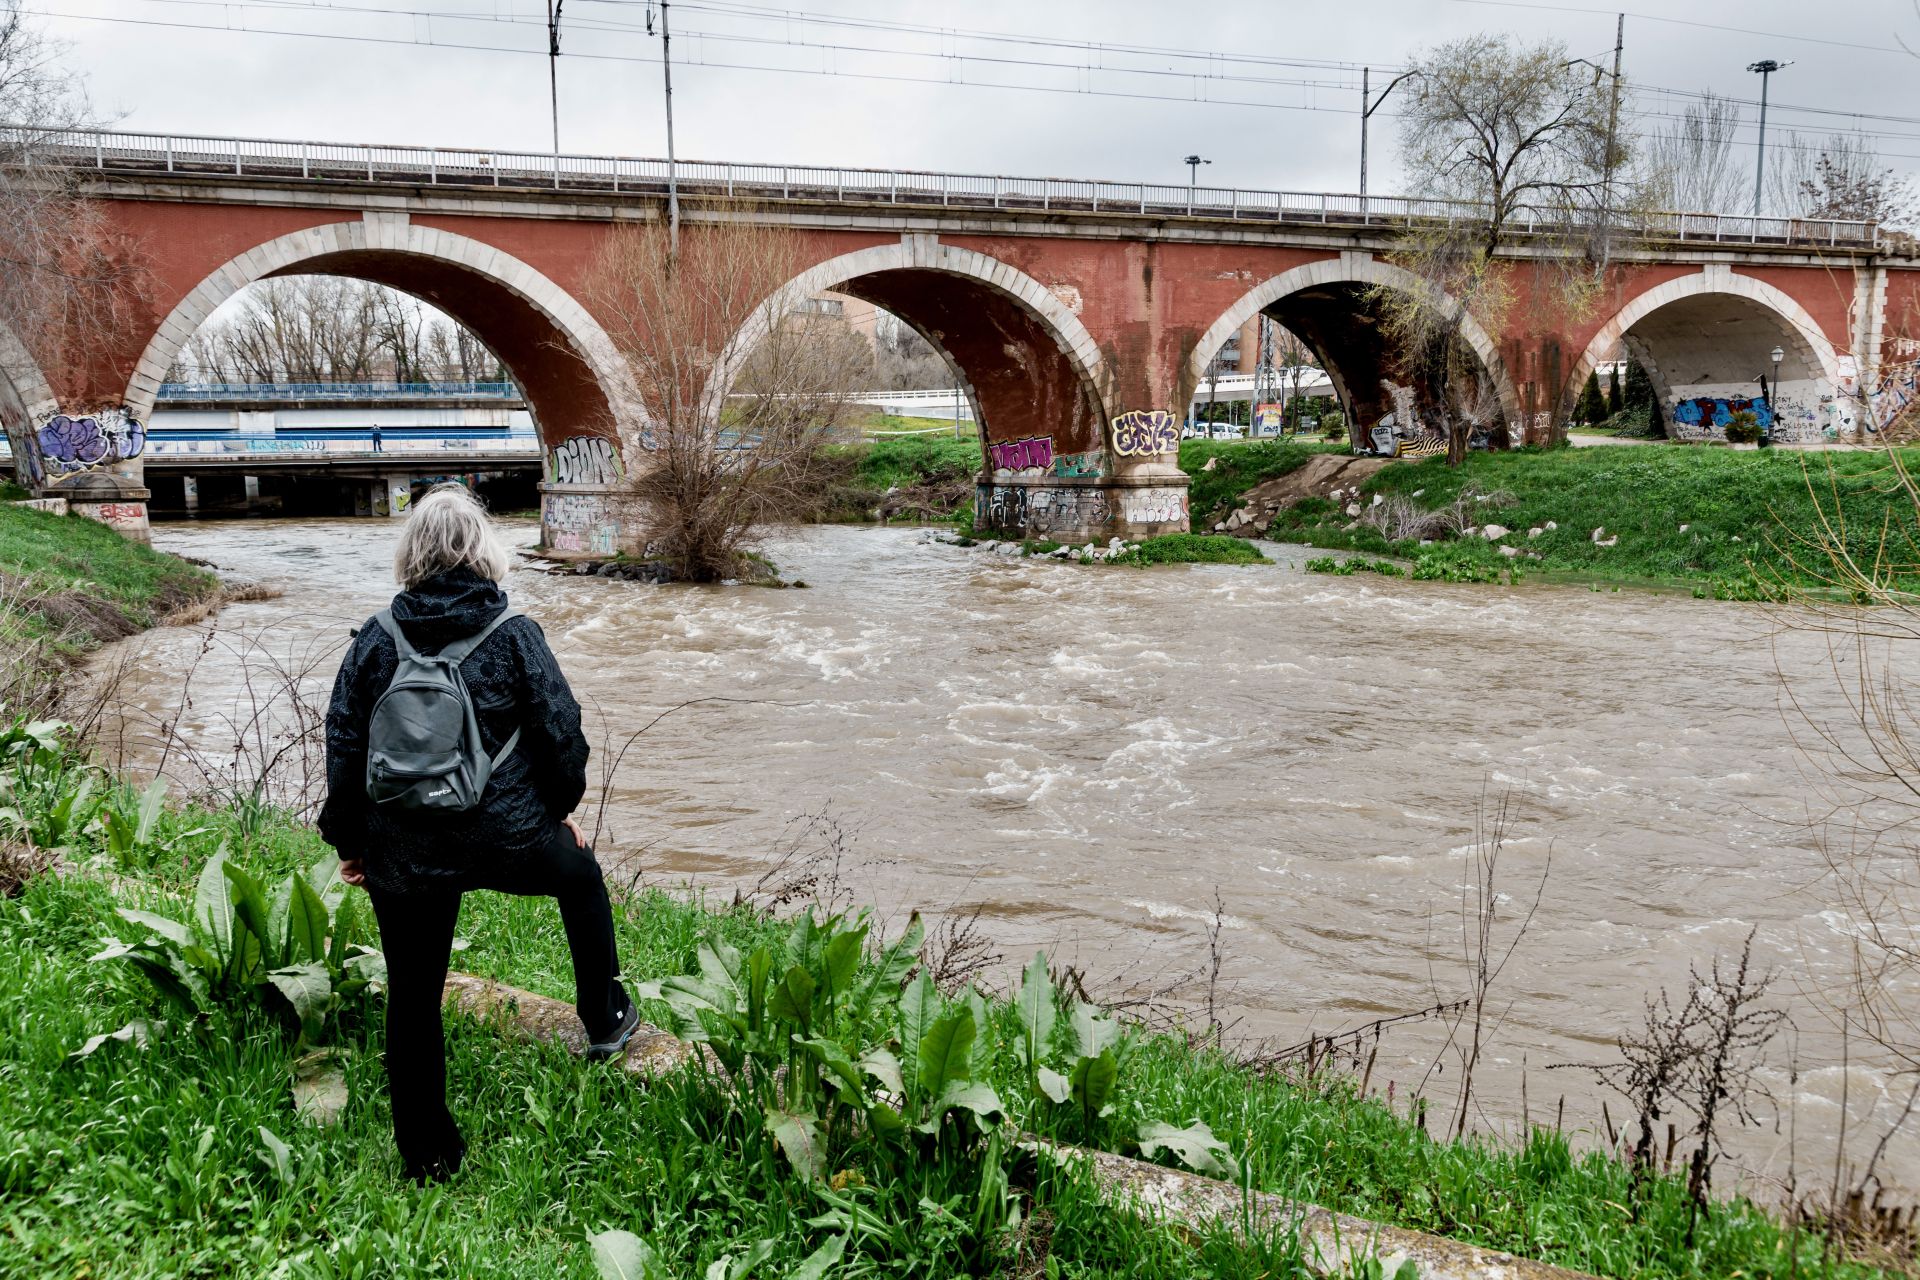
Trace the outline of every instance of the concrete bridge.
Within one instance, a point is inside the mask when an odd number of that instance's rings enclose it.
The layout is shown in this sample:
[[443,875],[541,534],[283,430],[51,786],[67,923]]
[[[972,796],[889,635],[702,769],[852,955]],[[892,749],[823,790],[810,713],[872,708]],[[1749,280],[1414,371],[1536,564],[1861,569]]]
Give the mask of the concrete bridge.
[[[1318,354],[1341,401],[1363,427],[1412,402],[1381,336],[1372,291],[1410,285],[1390,256],[1408,221],[1460,214],[1435,201],[914,172],[681,163],[678,186],[684,200],[748,200],[728,212],[799,229],[808,263],[782,293],[798,300],[831,288],[896,313],[943,351],[983,433],[980,518],[1007,531],[1077,539],[1186,529],[1186,478],[1176,466],[1178,423],[1224,339],[1263,312],[1302,337]],[[667,166],[654,160],[99,133],[61,135],[54,148],[147,268],[149,308],[127,332],[39,361],[0,334],[0,415],[16,445],[34,449],[37,478],[138,536],[145,524],[144,432],[166,371],[196,328],[241,287],[274,276],[314,273],[359,277],[420,295],[455,316],[497,353],[524,392],[548,459],[542,511],[550,542],[591,552],[631,543],[612,497],[644,459],[648,409],[583,290],[590,263],[616,224],[661,218]],[[1514,300],[1498,333],[1465,323],[1491,415],[1519,441],[1545,438],[1589,373],[1623,341],[1651,374],[1671,422],[1704,435],[1767,374],[1776,441],[1856,430],[1862,397],[1913,395],[1911,356],[1920,345],[1920,260],[1866,223],[1655,214],[1608,271],[1594,305],[1576,318],[1547,305],[1539,228],[1517,234],[1502,252]],[[699,236],[713,205],[689,204],[686,235]]]

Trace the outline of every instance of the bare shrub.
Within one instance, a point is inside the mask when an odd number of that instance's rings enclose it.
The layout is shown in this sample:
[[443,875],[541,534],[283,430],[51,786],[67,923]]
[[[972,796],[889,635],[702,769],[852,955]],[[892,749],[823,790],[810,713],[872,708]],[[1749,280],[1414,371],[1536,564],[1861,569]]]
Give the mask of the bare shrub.
[[787,821],[784,837],[774,850],[773,858],[752,886],[735,892],[734,905],[750,905],[768,912],[803,903],[832,915],[850,908],[856,895],[848,880],[855,837],[834,815],[825,812],[817,814],[803,814]]
[[[1760,1123],[1755,1108],[1770,1097],[1760,1077],[1769,1045],[1787,1019],[1784,1011],[1765,1005],[1772,975],[1754,971],[1751,953],[1757,932],[1749,931],[1735,960],[1714,957],[1706,974],[1690,967],[1687,993],[1677,1005],[1666,990],[1647,1000],[1643,1027],[1618,1039],[1618,1060],[1586,1069],[1628,1101],[1637,1132],[1629,1155],[1634,1193],[1631,1212],[1638,1221],[1644,1188],[1657,1170],[1670,1169],[1675,1150],[1683,1140],[1692,1146],[1686,1165],[1690,1211],[1686,1242],[1691,1246],[1698,1218],[1707,1206],[1714,1168],[1723,1156],[1727,1128]],[[1678,1111],[1692,1116],[1690,1128],[1682,1135],[1671,1118]],[[1665,1151],[1656,1156],[1658,1131],[1665,1124]]]
[[1424,508],[1412,499],[1395,495],[1384,497],[1380,502],[1366,507],[1360,517],[1361,523],[1377,531],[1390,542],[1417,540],[1435,540],[1459,535],[1460,529],[1451,510],[1434,511]]
[[767,525],[799,518],[816,505],[834,472],[822,449],[836,438],[849,412],[848,392],[872,372],[871,350],[837,318],[813,311],[790,284],[808,263],[799,234],[758,220],[751,206],[725,205],[688,213],[699,225],[681,238],[677,253],[665,227],[622,228],[610,236],[588,272],[586,295],[633,372],[635,388],[651,419],[639,438],[623,442],[631,465],[628,516],[641,531],[649,558],[664,560],[685,580],[709,582],[745,575],[756,532]]
[[939,989],[950,995],[964,990],[986,974],[997,971],[1005,958],[983,926],[984,905],[977,904],[966,910],[946,913],[928,935],[920,953],[922,967]]
[[[283,628],[272,623],[252,633],[206,629],[180,677],[179,690],[170,704],[158,712],[117,702],[102,722],[103,735],[111,725],[114,742],[100,744],[110,764],[123,769],[152,751],[158,757],[154,772],[173,778],[207,806],[232,812],[244,840],[251,837],[269,813],[280,810],[310,821],[324,798],[326,785],[324,722],[331,673],[347,637],[292,639],[278,645]],[[210,660],[234,668],[233,693],[219,706],[206,706],[195,692],[199,670]],[[304,636],[298,628],[287,629],[292,636]]]

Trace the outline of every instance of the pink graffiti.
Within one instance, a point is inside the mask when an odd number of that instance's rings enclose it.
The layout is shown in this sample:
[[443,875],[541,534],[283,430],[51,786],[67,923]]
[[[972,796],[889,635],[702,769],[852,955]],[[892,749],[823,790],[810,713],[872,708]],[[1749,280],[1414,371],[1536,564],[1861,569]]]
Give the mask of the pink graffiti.
[[1051,466],[1054,457],[1053,444],[1050,436],[989,445],[988,452],[993,468],[997,471],[1045,470]]

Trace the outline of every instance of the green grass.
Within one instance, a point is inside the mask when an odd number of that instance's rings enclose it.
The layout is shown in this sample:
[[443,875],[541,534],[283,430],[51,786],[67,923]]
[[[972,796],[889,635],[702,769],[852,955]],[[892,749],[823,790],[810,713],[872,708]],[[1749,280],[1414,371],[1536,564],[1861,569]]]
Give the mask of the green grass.
[[[122,906],[179,913],[199,864],[221,842],[253,872],[277,876],[331,853],[284,813],[249,827],[230,812],[173,812],[160,833],[180,843],[172,853],[113,882],[87,875],[40,877],[0,909],[0,1276],[591,1277],[586,1234],[616,1227],[647,1237],[676,1276],[700,1276],[714,1259],[771,1239],[779,1275],[833,1234],[816,1220],[850,1200],[876,1228],[855,1238],[844,1275],[980,1275],[942,1205],[963,1205],[974,1192],[942,1164],[891,1174],[850,1148],[852,1187],[837,1196],[793,1177],[758,1121],[730,1108],[728,1091],[692,1072],[649,1086],[467,1018],[449,1020],[449,1092],[472,1147],[463,1173],[449,1185],[421,1191],[402,1181],[389,1136],[377,1004],[348,1013],[339,1032],[353,1098],[339,1126],[317,1130],[294,1121],[286,1085],[295,1049],[288,1028],[254,1006],[220,1010],[202,1025],[165,1025],[146,1050],[116,1044],[77,1064],[65,1057],[89,1035],[165,1011],[146,987],[115,966],[87,963]],[[1490,1139],[1436,1142],[1414,1116],[1337,1078],[1303,1086],[1167,1034],[1136,1034],[1104,1134],[1127,1135],[1143,1120],[1205,1121],[1242,1159],[1250,1185],[1385,1222],[1440,1233],[1610,1276],[1870,1276],[1868,1268],[1822,1261],[1819,1238],[1791,1232],[1744,1200],[1712,1205],[1692,1249],[1682,1247],[1687,1199],[1677,1179],[1655,1179],[1633,1221],[1627,1169],[1602,1153],[1575,1153],[1565,1136],[1540,1130],[1521,1149]],[[1034,1231],[1003,1243],[999,1272],[1057,1277],[1301,1275],[1297,1253],[1287,1241],[1233,1242],[1218,1230],[1192,1238],[1118,1213],[1077,1177],[1024,1160],[1013,1171]],[[622,896],[615,913],[625,975],[637,981],[687,971],[698,941],[715,934],[743,948],[779,939],[786,925],[763,911],[654,885]],[[462,905],[457,966],[562,999],[571,998],[571,965],[551,902],[476,892]],[[1005,1098],[1023,1097],[1011,1007],[996,999],[988,1014],[999,1047],[978,1068]],[[264,1158],[263,1127],[288,1144],[293,1158],[284,1182]]]
[[[13,505],[0,505],[0,576],[22,583],[30,594],[43,595],[73,592],[110,607],[126,619],[125,631],[149,626],[174,608],[211,595],[219,586],[214,576],[175,557],[129,541],[104,524],[77,516],[61,516]],[[0,636],[9,642],[44,638],[57,628],[44,613],[8,611],[0,614]],[[68,637],[64,647],[86,647],[86,636]]]
[[834,446],[828,452],[846,465],[845,477],[825,496],[819,519],[854,522],[872,520],[872,512],[886,502],[890,490],[906,491],[924,498],[935,519],[952,520],[971,509],[974,479],[982,465],[981,447],[975,438],[956,440],[950,434],[877,438],[861,444]]
[[[1415,577],[1494,582],[1516,572],[1533,579],[1681,589],[1712,598],[1769,599],[1791,589],[1820,589],[1821,554],[1805,542],[1819,531],[1821,508],[1844,519],[1846,547],[1872,562],[1883,530],[1891,530],[1897,576],[1910,588],[1920,587],[1920,566],[1899,559],[1916,530],[1913,506],[1897,491],[1886,455],[1862,452],[1739,451],[1671,446],[1474,453],[1457,469],[1438,459],[1388,466],[1365,484],[1364,490],[1434,509],[1449,505],[1465,487],[1511,496],[1510,504],[1485,504],[1483,517],[1515,531],[1504,540],[1540,557],[1507,558],[1485,540],[1469,539],[1422,548],[1413,542],[1392,543],[1366,525],[1349,531],[1344,513],[1325,500],[1308,499],[1278,513],[1267,535],[1277,540],[1414,559]],[[1591,536],[1597,527],[1620,540],[1612,547],[1597,546]],[[1551,522],[1559,526],[1529,539],[1528,530]],[[1920,462],[1920,452],[1908,451],[1909,466]]]
[[[1344,440],[1331,444],[1314,440],[1263,440],[1244,442],[1191,439],[1181,442],[1178,465],[1191,477],[1190,508],[1198,518],[1227,504],[1259,483],[1297,470],[1318,452],[1348,452]],[[1214,460],[1214,471],[1205,471],[1208,460]]]
[[1243,539],[1216,535],[1190,534],[1167,534],[1144,539],[1124,553],[1105,562],[1109,564],[1145,566],[1152,565],[1198,563],[1238,564],[1265,563],[1267,558]]

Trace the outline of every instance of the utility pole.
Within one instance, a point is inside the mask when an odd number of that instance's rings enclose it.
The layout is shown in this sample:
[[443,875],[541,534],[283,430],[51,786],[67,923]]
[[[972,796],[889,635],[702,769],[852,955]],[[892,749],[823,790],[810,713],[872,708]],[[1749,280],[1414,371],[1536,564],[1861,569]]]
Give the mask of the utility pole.
[[[668,176],[669,259],[677,262],[679,239],[679,214],[672,101],[670,50],[669,0],[661,0],[660,9],[665,106]],[[648,29],[651,34],[651,9],[648,10]]]
[[1601,266],[1603,273],[1609,263],[1611,242],[1611,202],[1618,120],[1622,83],[1621,77],[1624,42],[1624,12],[1617,14],[1616,41],[1614,51],[1603,182]]
[[1762,74],[1762,95],[1760,104],[1759,132],[1753,208],[1753,217],[1761,216],[1768,90],[1771,74],[1793,64],[1791,60],[1783,62],[1767,58],[1749,65],[1747,71]]
[[1370,99],[1370,68],[1363,67],[1359,196],[1361,200],[1361,212],[1364,217],[1367,207],[1366,203],[1368,176],[1368,123],[1372,114],[1399,84],[1410,77],[1423,74],[1416,69],[1404,73],[1388,84],[1377,99]]
[[1602,198],[1599,216],[1600,246],[1598,269],[1603,274],[1609,262],[1611,235],[1611,202],[1618,120],[1622,83],[1622,63],[1624,40],[1624,12],[1617,15],[1616,36],[1611,73],[1584,58],[1571,59],[1565,66],[1583,64],[1594,68],[1596,84],[1600,75],[1610,75],[1611,87],[1603,169]]
[[556,187],[558,183],[560,145],[559,138],[557,96],[557,59],[560,53],[559,25],[563,0],[547,0],[547,21],[549,40],[550,96],[552,123],[553,151]]

